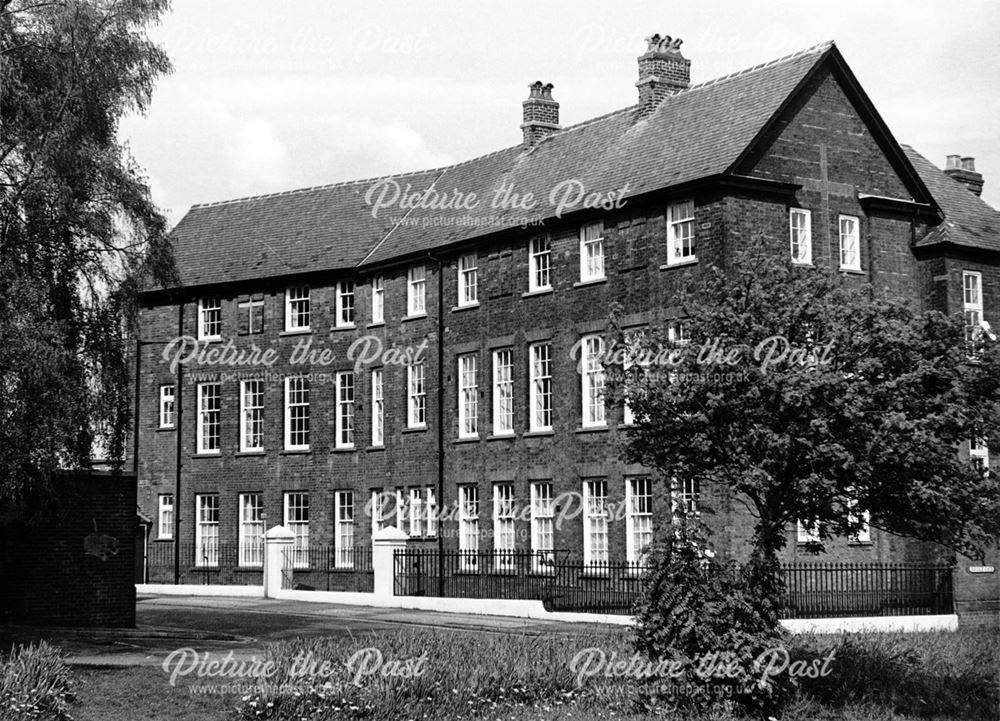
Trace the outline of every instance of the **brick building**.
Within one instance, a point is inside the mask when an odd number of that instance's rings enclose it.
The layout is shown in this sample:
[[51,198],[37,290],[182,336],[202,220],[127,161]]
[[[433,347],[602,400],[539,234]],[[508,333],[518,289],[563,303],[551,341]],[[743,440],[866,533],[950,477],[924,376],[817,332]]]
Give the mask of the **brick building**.
[[[915,305],[998,321],[1000,215],[978,197],[983,183],[970,158],[951,157],[944,172],[894,138],[832,42],[696,86],[678,40],[654,35],[638,62],[637,105],[563,129],[550,84],[534,83],[524,104],[523,143],[466,162],[433,170],[195,206],[172,231],[181,285],[144,293],[137,415],[139,508],[155,521],[150,543],[199,544],[180,561],[185,567],[220,563],[215,547],[239,544],[239,565],[252,570],[259,565],[262,529],[282,522],[294,531],[299,547],[333,547],[343,564],[380,524],[401,525],[416,543],[466,549],[570,549],[593,561],[633,558],[670,503],[644,468],[621,463],[618,448],[627,430],[626,410],[600,402],[600,369],[586,362],[600,348],[611,304],[622,305],[625,324],[636,328],[680,318],[675,296],[683,278],[721,261],[752,236],[762,234],[804,263],[832,265],[862,283],[911,299]],[[875,531],[833,544],[829,553],[842,560],[924,560],[929,549]],[[743,554],[751,527],[730,498],[707,490],[700,502],[713,505],[720,522],[718,545],[735,556]],[[167,360],[182,335],[196,340],[201,356],[174,368]],[[788,558],[800,555],[806,529],[789,529]]]

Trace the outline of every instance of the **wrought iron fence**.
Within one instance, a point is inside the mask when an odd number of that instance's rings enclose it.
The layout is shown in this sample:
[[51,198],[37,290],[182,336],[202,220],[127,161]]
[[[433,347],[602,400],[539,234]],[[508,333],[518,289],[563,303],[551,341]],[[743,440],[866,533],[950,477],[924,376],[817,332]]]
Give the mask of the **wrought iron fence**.
[[[542,600],[548,610],[630,615],[642,588],[644,564],[628,562],[587,563],[561,550],[543,558],[531,552],[497,553],[405,549],[395,553],[395,595]],[[953,612],[951,567],[944,565],[929,565],[878,563],[810,563],[782,566],[786,587],[782,600],[782,618],[944,614]]]
[[782,618],[805,618],[948,614],[953,612],[952,568],[948,565],[875,563],[799,563],[782,566],[786,587],[782,604]]
[[435,549],[404,549],[395,552],[395,595],[496,599],[543,599],[550,580],[560,559],[566,556],[566,552],[556,551],[541,553],[521,551],[507,552],[481,551],[445,551],[441,553]]
[[283,587],[298,590],[306,590],[374,592],[374,576],[372,562],[372,550],[370,546],[344,549],[331,546],[289,549],[285,551]]
[[[182,543],[180,547],[180,583],[187,585],[257,585],[262,583],[263,557],[263,544],[205,544]],[[147,554],[147,578],[150,583],[174,583],[174,542],[157,542],[150,545]]]

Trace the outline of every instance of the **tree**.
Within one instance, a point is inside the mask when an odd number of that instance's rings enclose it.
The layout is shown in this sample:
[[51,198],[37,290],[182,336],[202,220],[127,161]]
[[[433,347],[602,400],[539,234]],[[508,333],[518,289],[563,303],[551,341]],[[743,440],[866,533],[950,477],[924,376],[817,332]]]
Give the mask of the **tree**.
[[165,53],[145,37],[145,30],[168,6],[167,0],[0,0],[0,280],[0,509],[43,493],[53,472],[61,467],[87,467],[95,440],[112,459],[122,459],[128,422],[128,341],[139,285],[145,276],[163,283],[172,277],[172,263],[164,218],[151,200],[145,177],[117,136],[119,118],[127,113],[145,111],[156,79],[171,68]]
[[643,339],[630,341],[631,370],[612,388],[628,400],[636,422],[624,453],[628,461],[647,464],[667,479],[694,479],[704,486],[721,484],[749,508],[755,523],[750,568],[773,593],[779,593],[777,556],[786,541],[785,528],[799,520],[819,525],[821,543],[836,534],[855,534],[868,518],[872,527],[976,555],[1000,532],[1000,486],[995,475],[974,465],[958,451],[976,437],[997,447],[1000,421],[1000,348],[983,333],[968,343],[963,318],[918,311],[866,284],[822,268],[795,266],[759,240],[735,257],[729,268],[708,267],[680,299],[687,316],[682,323],[692,342],[678,347],[678,329],[656,328]]

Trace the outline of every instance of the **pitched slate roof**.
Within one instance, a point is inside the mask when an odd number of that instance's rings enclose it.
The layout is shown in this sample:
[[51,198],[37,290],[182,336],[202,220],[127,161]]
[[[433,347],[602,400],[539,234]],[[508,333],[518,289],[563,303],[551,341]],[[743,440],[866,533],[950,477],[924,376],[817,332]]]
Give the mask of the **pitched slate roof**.
[[939,205],[945,216],[944,221],[917,242],[916,246],[926,246],[946,243],[995,251],[1000,251],[1000,213],[972,192],[963,184],[953,179],[909,146],[903,145],[903,150]]
[[[554,133],[529,150],[520,145],[444,168],[194,206],[171,233],[181,283],[186,286],[233,282],[322,270],[343,270],[378,263],[481,236],[516,225],[523,216],[550,218],[557,212],[549,192],[560,183],[576,179],[587,190],[605,194],[620,190],[625,198],[726,172],[801,82],[834,47],[832,41],[668,96],[652,114],[640,119],[635,105]],[[375,218],[364,194],[380,180],[421,192],[431,187],[440,194],[475,193],[479,201],[475,209],[383,208]],[[494,191],[504,185],[521,194],[532,192],[537,202],[532,210],[491,207]]]

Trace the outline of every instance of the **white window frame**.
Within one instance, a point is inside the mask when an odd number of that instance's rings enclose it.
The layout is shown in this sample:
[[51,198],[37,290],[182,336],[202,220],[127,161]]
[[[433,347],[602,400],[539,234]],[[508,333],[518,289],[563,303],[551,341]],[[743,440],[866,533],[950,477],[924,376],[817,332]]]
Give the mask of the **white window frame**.
[[159,494],[157,502],[157,538],[160,540],[169,540],[173,539],[174,525],[174,494],[170,493],[168,494]]
[[437,492],[434,487],[429,486],[425,488],[425,505],[426,521],[425,526],[427,537],[436,537],[438,533],[438,511]]
[[372,314],[371,324],[374,325],[384,323],[384,305],[385,295],[384,276],[377,275],[372,277],[371,286],[371,294]]
[[407,532],[410,537],[423,537],[425,534],[426,512],[424,508],[424,489],[420,487],[410,487],[408,491],[407,514],[407,524],[408,528]]
[[459,438],[478,438],[478,357],[475,353],[460,355],[458,359],[457,379],[458,385],[458,432]]
[[409,317],[422,316],[426,315],[426,268],[423,264],[412,266],[408,269],[407,282],[407,313]]
[[493,408],[493,425],[492,432],[494,436],[509,436],[515,434],[513,425],[514,413],[513,350],[509,348],[494,350],[492,355],[493,375],[493,390],[492,394]]
[[815,522],[804,522],[799,519],[796,523],[796,534],[798,543],[820,542],[820,533],[819,524]]
[[603,477],[583,480],[584,540],[583,546],[585,570],[590,573],[606,573],[609,556],[609,522],[607,510],[608,496],[608,482]]
[[789,208],[789,235],[791,259],[793,263],[807,265],[812,263],[811,214],[811,210],[800,208]]
[[259,493],[240,493],[238,497],[239,511],[238,546],[238,566],[243,567],[263,567],[264,540],[263,495]]
[[384,492],[380,489],[373,489],[371,492],[371,532],[372,536],[385,527],[384,510]]
[[530,526],[532,561],[532,568],[534,572],[549,572],[553,571],[555,522],[553,486],[552,481],[531,481],[530,486],[530,497],[531,509]]
[[[842,214],[838,216],[838,226],[840,269],[861,271],[860,225],[860,219],[856,216]],[[850,251],[849,243],[853,243],[853,259],[847,258]],[[845,232],[845,221],[848,228],[853,227],[853,232]]]
[[[309,564],[309,534],[310,512],[310,500],[308,492],[294,491],[283,493],[283,525],[294,534],[292,552],[294,568],[307,568]],[[305,520],[300,519],[304,511]],[[292,519],[293,512],[298,518]]]
[[[221,340],[222,320],[222,299],[218,297],[210,297],[198,299],[198,340]],[[213,328],[216,332],[210,332]]]
[[407,365],[407,428],[426,428],[426,376],[424,363],[420,362]]
[[580,282],[585,283],[606,279],[604,244],[604,226],[603,221],[595,221],[581,225],[579,232]]
[[458,307],[473,307],[479,305],[478,296],[478,260],[475,251],[460,256],[457,263],[458,291]]
[[334,538],[335,546],[335,568],[349,569],[354,568],[355,526],[354,492],[350,490],[336,490],[334,496],[334,508],[335,530]]
[[384,396],[384,369],[377,368],[371,370],[371,443],[373,447],[384,447],[384,419],[385,415]]
[[175,428],[176,397],[176,386],[173,384],[165,384],[159,386],[159,428]]
[[336,373],[335,382],[336,403],[335,422],[335,447],[339,449],[354,449],[355,421],[355,375],[353,371],[341,371]]
[[339,328],[351,328],[355,327],[356,310],[356,289],[354,281],[349,279],[345,279],[338,282],[336,286],[335,313],[335,326]]
[[[311,434],[311,415],[309,401],[310,387],[309,380],[303,376],[287,376],[284,383],[284,450],[289,451],[298,451],[309,450]],[[305,419],[305,430],[300,432],[305,434],[306,443],[293,443],[292,421],[293,417],[292,408],[304,408],[304,415],[300,420]],[[305,402],[300,397],[292,404],[293,383],[298,384],[300,381],[304,387],[294,390],[298,394],[304,394]]]
[[540,235],[529,240],[529,267],[528,288],[529,292],[540,292],[552,290],[551,245],[551,237],[547,235]]
[[514,486],[514,482],[499,482],[493,484],[493,530],[494,570],[501,572],[511,572],[515,569],[516,533],[515,523],[516,513],[516,502]]
[[969,441],[969,459],[975,464],[979,465],[983,469],[989,470],[989,447],[985,440],[981,438],[971,438]]
[[551,345],[546,342],[529,345],[529,428],[531,432],[547,432],[552,430],[553,422],[552,385],[553,387]]
[[195,494],[195,507],[196,515],[194,561],[195,567],[217,567],[219,563],[219,494]]
[[701,488],[700,481],[695,478],[688,477],[683,479],[673,479],[671,486],[671,497],[672,515],[676,523],[679,515],[679,509],[683,509],[688,518],[699,518],[701,514]]
[[695,204],[691,198],[668,204],[667,209],[666,227],[667,233],[667,266],[697,262],[696,245],[695,218]]
[[264,452],[264,381],[260,379],[247,379],[240,382],[240,453]]
[[598,335],[586,335],[581,340],[581,395],[582,405],[581,422],[583,427],[588,428],[606,426],[606,412],[604,400],[605,374],[603,363],[605,344],[604,339]]
[[[286,289],[285,296],[285,332],[306,332],[311,330],[311,303],[309,286],[291,286]],[[302,323],[303,315],[306,322]]]
[[[647,332],[645,328],[637,328],[625,332],[625,352],[623,360],[623,370],[626,377],[633,368],[639,367],[643,375],[651,362],[641,353],[637,363],[635,345],[645,339]],[[623,414],[622,423],[626,426],[634,425],[635,420],[634,411],[627,392],[623,399]]]
[[[247,324],[247,335],[257,334],[263,332],[263,324],[264,302],[263,298],[256,299],[251,295],[247,300],[238,302],[237,306],[239,314],[246,312],[248,317]],[[254,316],[254,311],[257,307],[261,309],[261,327],[257,328],[253,324]]]
[[628,563],[639,564],[644,561],[653,537],[653,508],[652,479],[646,475],[625,478],[626,518],[626,559]]
[[216,382],[197,383],[197,407],[196,438],[197,442],[196,451],[198,455],[216,455],[221,453],[221,383]]
[[459,485],[458,489],[459,493],[459,534],[460,568],[464,570],[478,570],[479,534],[479,488],[475,485]]
[[964,270],[962,274],[962,288],[963,310],[966,332],[966,340],[973,341],[982,328],[983,312],[982,273],[978,271],[972,271]]

